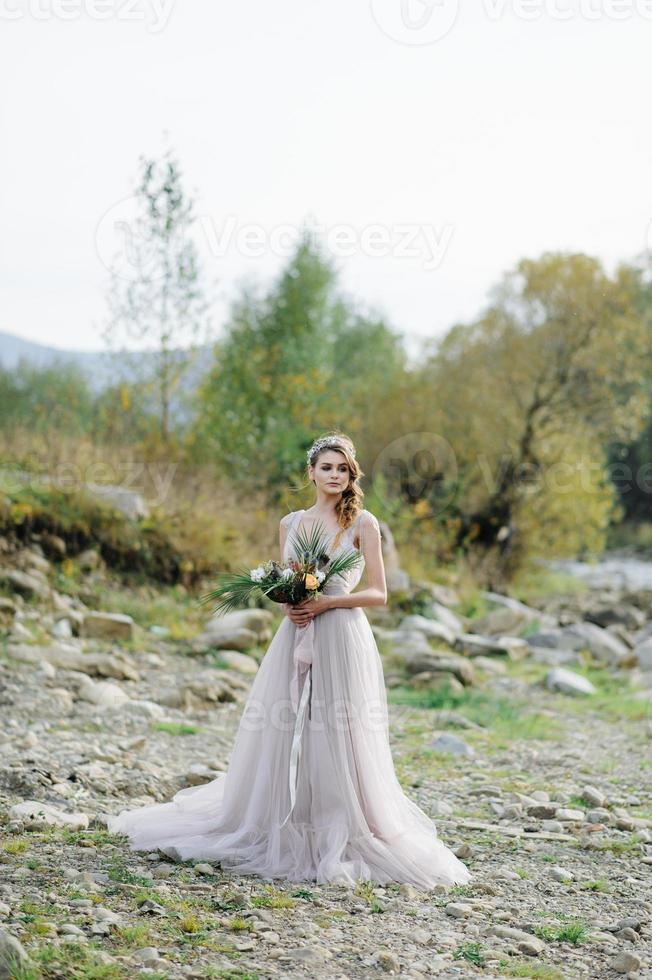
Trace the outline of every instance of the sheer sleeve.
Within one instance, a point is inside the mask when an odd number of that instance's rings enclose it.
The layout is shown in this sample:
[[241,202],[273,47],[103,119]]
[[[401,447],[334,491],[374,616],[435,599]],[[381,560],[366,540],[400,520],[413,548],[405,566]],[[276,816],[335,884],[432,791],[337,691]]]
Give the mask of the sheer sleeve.
[[288,528],[291,526],[292,520],[295,512],[291,512],[280,519],[280,523],[283,527]]
[[366,510],[362,512],[360,519],[360,548],[363,553],[374,541],[379,542],[383,541],[379,523],[376,517],[370,512]]

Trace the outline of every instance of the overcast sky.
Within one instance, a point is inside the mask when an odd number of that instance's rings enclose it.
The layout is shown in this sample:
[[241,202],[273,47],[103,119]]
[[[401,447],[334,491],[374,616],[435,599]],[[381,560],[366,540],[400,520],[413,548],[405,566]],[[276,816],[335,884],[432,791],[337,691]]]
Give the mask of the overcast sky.
[[142,153],[159,154],[167,131],[202,220],[196,234],[207,274],[217,280],[214,322],[218,332],[242,278],[267,284],[285,261],[302,220],[319,226],[337,264],[343,289],[408,336],[434,336],[481,310],[490,287],[520,258],[552,250],[582,250],[601,257],[609,267],[646,249],[652,212],[652,131],[648,118],[652,76],[652,0],[473,0],[455,6],[453,0],[370,0],[216,2],[208,0],[41,0],[0,0],[2,106],[0,167],[2,278],[0,329],[61,347],[97,349],[106,312],[107,265],[120,245]]

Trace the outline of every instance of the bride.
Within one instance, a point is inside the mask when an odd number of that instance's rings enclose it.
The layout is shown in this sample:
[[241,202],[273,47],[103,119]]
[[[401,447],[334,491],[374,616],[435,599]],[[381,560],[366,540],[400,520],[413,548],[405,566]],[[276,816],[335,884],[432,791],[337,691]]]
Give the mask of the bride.
[[[383,668],[372,630],[362,607],[384,605],[387,597],[379,523],[372,513],[362,508],[361,473],[352,441],[340,432],[317,439],[307,454],[308,476],[315,486],[316,500],[309,509],[293,511],[280,520],[280,552],[283,562],[290,559],[297,530],[308,531],[319,522],[327,532],[330,559],[342,549],[356,549],[361,559],[352,570],[328,579],[323,594],[296,607],[283,605],[284,617],[261,662],[244,707],[227,771],[208,783],[178,791],[171,801],[122,811],[106,820],[109,831],[128,835],[132,850],[158,850],[178,860],[199,859],[213,861],[225,869],[268,878],[354,885],[359,880],[412,883],[422,889],[469,882],[469,870],[438,837],[433,820],[404,794],[396,776],[389,743],[387,706]],[[368,586],[353,593],[365,566]]]

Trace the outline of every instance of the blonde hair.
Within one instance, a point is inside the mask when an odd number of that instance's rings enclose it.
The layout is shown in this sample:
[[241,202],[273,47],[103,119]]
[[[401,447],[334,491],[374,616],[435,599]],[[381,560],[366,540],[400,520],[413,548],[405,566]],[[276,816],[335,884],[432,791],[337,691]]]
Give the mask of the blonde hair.
[[363,508],[364,493],[360,487],[358,481],[364,474],[354,455],[355,449],[353,441],[346,434],[336,430],[332,430],[316,438],[315,443],[324,438],[329,439],[329,444],[318,448],[310,457],[310,461],[307,465],[308,474],[310,466],[315,466],[321,454],[328,451],[334,451],[341,452],[345,457],[349,469],[350,477],[349,483],[337,504],[335,510],[338,524],[340,528],[335,537],[332,547],[337,548],[342,533],[354,523]]

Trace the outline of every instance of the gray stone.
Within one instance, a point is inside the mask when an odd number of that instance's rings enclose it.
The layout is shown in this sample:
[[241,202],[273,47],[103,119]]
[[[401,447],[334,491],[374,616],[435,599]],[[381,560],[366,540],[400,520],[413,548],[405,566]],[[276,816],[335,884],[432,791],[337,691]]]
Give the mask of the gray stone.
[[142,495],[135,491],[131,490],[119,485],[101,484],[90,482],[85,485],[86,492],[106,505],[117,510],[133,520],[137,520],[148,517],[150,512],[149,507]]
[[86,814],[78,813],[69,813],[59,810],[53,806],[41,801],[27,800],[12,806],[9,810],[9,819],[21,822],[26,828],[41,829],[49,826],[64,827],[76,830],[88,829],[89,819]]
[[469,657],[480,655],[509,655],[512,648],[509,643],[506,644],[500,640],[490,637],[467,633],[463,633],[455,639],[455,649]]
[[105,681],[95,682],[85,675],[79,674],[77,678],[77,697],[81,700],[89,702],[103,709],[119,706],[130,700],[128,696],[118,685]]
[[46,647],[24,644],[9,644],[7,650],[9,656],[24,662],[38,664],[45,660],[55,667],[66,670],[79,672],[89,675],[120,679],[139,680],[139,674],[132,660],[123,654],[94,653],[92,652],[84,653],[76,646],[59,642]]
[[586,678],[562,667],[557,667],[549,671],[545,678],[545,685],[551,690],[574,696],[587,696],[596,693],[594,685]]
[[585,819],[585,813],[581,810],[570,808],[558,808],[554,815],[555,819],[561,822],[583,822]]
[[642,963],[640,957],[630,952],[624,951],[618,954],[610,961],[609,966],[616,972],[622,974],[635,973],[640,970]]
[[475,750],[463,740],[456,736],[450,733],[442,733],[435,738],[430,744],[430,748],[438,752],[458,756],[464,756],[471,757],[475,756]]
[[11,980],[21,968],[26,969],[30,963],[29,958],[22,945],[17,938],[4,930],[0,930],[0,980]]
[[[475,672],[472,664],[463,657],[445,652],[439,653],[433,650],[427,652],[411,654],[405,657],[405,664],[407,669],[412,675],[425,671],[451,673],[465,686],[472,686],[475,681]],[[401,651],[405,656],[405,651]]]
[[243,651],[256,646],[259,641],[259,635],[251,630],[244,628],[224,628],[219,630],[215,627],[200,634],[191,641],[191,647],[194,653],[204,653],[214,649],[232,649],[238,651]]
[[588,785],[583,787],[581,795],[584,801],[590,806],[596,808],[603,808],[607,799],[604,793],[592,786]]
[[131,616],[125,614],[104,612],[89,612],[84,615],[82,626],[82,635],[86,637],[105,639],[117,639],[128,640],[133,637],[134,622]]
[[637,663],[641,670],[648,671],[652,671],[652,638],[646,640],[642,643],[636,646],[634,652],[637,659]]
[[409,632],[414,631],[421,632],[430,638],[442,641],[452,647],[454,643],[457,632],[452,630],[444,624],[435,620],[419,615],[411,615],[404,618],[399,625],[398,632]]
[[493,926],[488,931],[488,935],[491,935],[510,940],[516,943],[518,949],[526,955],[537,956],[541,954],[545,948],[545,943],[537,937],[518,929],[504,926]]
[[504,634],[517,635],[531,622],[532,618],[529,610],[520,608],[501,607],[490,611],[484,615],[472,621],[469,626],[468,631],[472,633],[485,634],[491,636],[499,636]]
[[49,587],[46,581],[34,573],[29,573],[17,570],[0,569],[0,581],[4,581],[12,590],[27,598],[46,598],[49,592]]
[[225,650],[220,652],[220,658],[226,668],[232,669],[248,675],[253,675],[257,673],[259,666],[257,661],[252,656],[236,651]]
[[614,666],[619,666],[632,663],[635,658],[632,653],[624,643],[609,631],[592,623],[583,622],[571,624],[562,630],[562,636],[566,638],[571,637],[582,642],[582,648],[588,649],[592,657],[601,662]]

